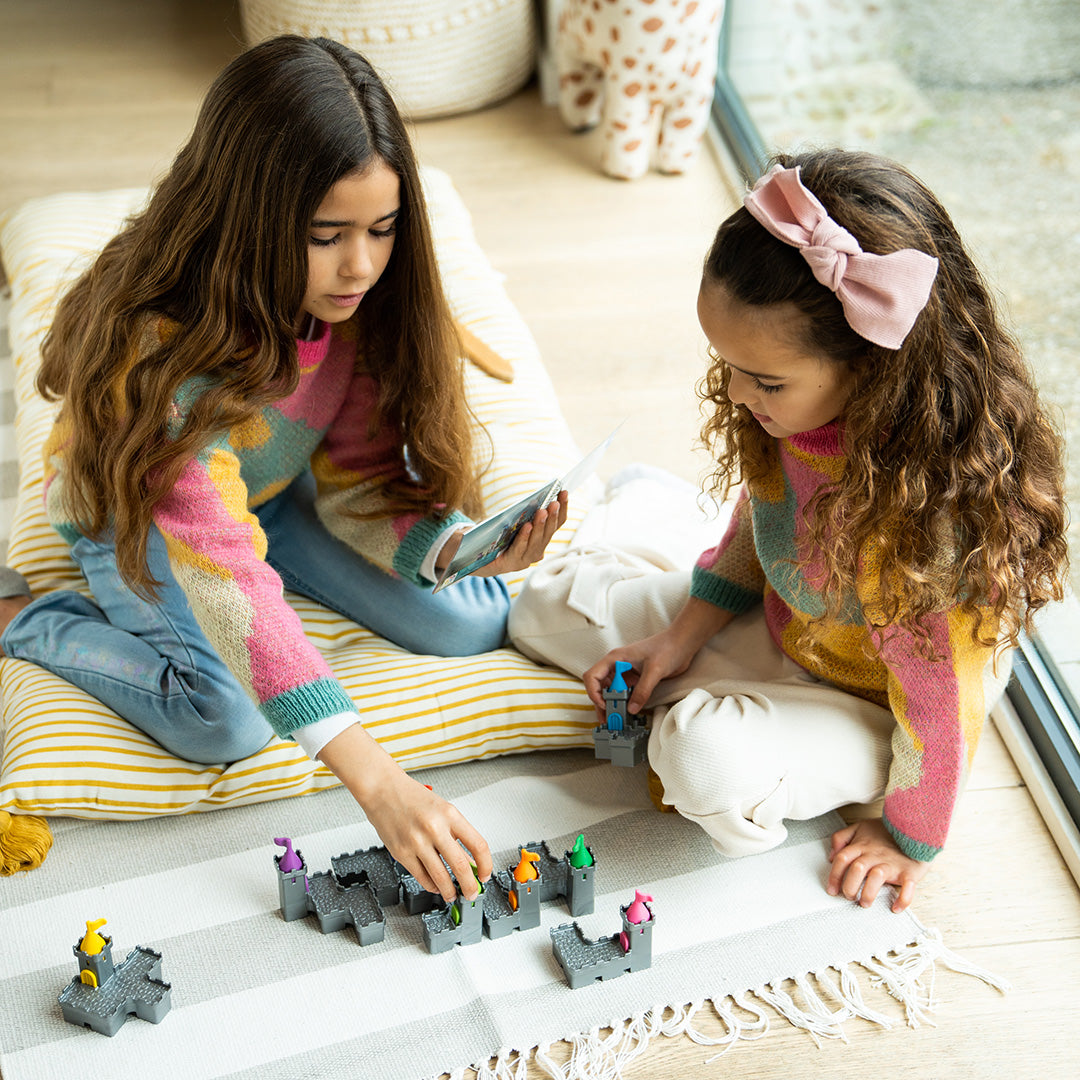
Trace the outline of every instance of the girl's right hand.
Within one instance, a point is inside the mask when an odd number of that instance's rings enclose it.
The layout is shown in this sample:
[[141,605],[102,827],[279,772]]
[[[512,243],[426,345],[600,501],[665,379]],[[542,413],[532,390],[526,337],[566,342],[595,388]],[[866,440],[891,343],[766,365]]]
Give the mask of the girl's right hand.
[[689,650],[675,638],[670,628],[646,639],[612,650],[584,673],[583,679],[587,692],[597,709],[598,715],[602,719],[606,711],[602,691],[610,684],[617,660],[632,664],[633,672],[627,672],[627,683],[633,687],[627,706],[628,713],[636,714],[644,707],[656,686],[661,680],[684,673],[696,654],[697,648]]
[[492,860],[486,841],[457,808],[408,775],[358,722],[331,739],[317,756],[340,778],[363,810],[393,858],[400,862],[417,880],[425,890],[439,894],[449,903],[456,899],[455,878],[462,895],[470,901],[479,894],[479,883],[487,880],[492,872]]
[[458,893],[472,901],[479,893],[479,882],[488,880],[492,871],[490,852],[484,839],[456,807],[394,765],[396,772],[391,773],[375,801],[365,813],[390,852],[417,880],[426,891],[440,894],[448,904],[457,898]]
[[601,718],[605,712],[602,690],[610,683],[616,661],[630,662],[635,678],[626,680],[634,685],[627,706],[628,713],[635,714],[645,707],[655,688],[662,680],[684,674],[702,646],[731,620],[732,614],[697,598],[690,597],[669,628],[637,642],[612,650],[583,674],[583,683]]

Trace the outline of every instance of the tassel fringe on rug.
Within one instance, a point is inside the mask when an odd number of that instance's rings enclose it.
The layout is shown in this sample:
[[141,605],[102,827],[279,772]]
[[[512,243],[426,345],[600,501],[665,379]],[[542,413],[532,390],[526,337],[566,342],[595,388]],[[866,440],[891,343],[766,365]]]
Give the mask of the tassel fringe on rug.
[[[848,1041],[844,1024],[856,1017],[889,1030],[897,1021],[867,1004],[860,980],[876,992],[884,992],[901,1004],[907,1027],[936,1026],[932,1017],[935,1008],[934,987],[937,965],[974,977],[1003,993],[1010,989],[1008,982],[966,961],[944,945],[938,931],[927,929],[915,944],[887,955],[791,978],[801,1002],[780,985],[764,984],[748,992],[694,1002],[684,1006],[655,1006],[629,1019],[566,1037],[571,1050],[566,1061],[553,1060],[551,1043],[524,1051],[505,1047],[494,1057],[426,1080],[526,1080],[530,1061],[554,1080],[618,1080],[626,1067],[646,1051],[656,1038],[685,1036],[701,1046],[721,1048],[709,1063],[741,1041],[753,1041],[765,1037],[777,1018],[807,1032],[817,1044],[829,1039]],[[720,1037],[706,1035],[695,1022],[710,1013],[726,1030]]]

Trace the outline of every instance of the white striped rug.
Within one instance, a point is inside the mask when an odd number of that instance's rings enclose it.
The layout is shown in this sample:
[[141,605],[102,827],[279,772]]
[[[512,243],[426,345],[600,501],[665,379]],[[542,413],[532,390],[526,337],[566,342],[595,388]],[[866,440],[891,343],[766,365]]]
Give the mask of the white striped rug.
[[[887,990],[904,1001],[911,1024],[927,1019],[927,982],[936,961],[998,983],[964,964],[910,914],[892,915],[883,901],[868,910],[824,893],[827,838],[840,820],[834,815],[793,826],[787,843],[770,853],[736,861],[717,855],[697,826],[651,808],[644,771],[597,762],[588,750],[562,750],[435,768],[418,775],[452,800],[486,834],[500,868],[516,860],[516,845],[544,839],[558,855],[582,832],[596,857],[596,911],[577,920],[590,938],[620,930],[619,908],[640,888],[654,897],[653,963],[649,969],[571,991],[551,953],[549,928],[570,918],[560,900],[545,904],[541,927],[431,956],[423,943],[421,918],[391,907],[383,942],[360,948],[352,928],[324,937],[314,917],[285,924],[279,913],[272,837],[290,835],[312,872],[330,868],[332,857],[379,842],[344,790],[184,817],[121,822],[57,819],[58,847],[41,868],[0,884],[0,1073],[4,1080],[62,1080],[88,1076],[141,1080],[149,1076],[400,1080],[478,1069],[484,1078],[523,1076],[522,1061],[530,1058],[557,1077],[612,1077],[654,1037],[692,1027],[696,1009],[712,1009],[728,1024],[730,1039],[761,1035],[765,1017],[807,1028],[815,1038],[840,1037],[854,1015],[889,1023],[879,1011]],[[91,919],[106,918],[117,963],[139,944],[162,953],[163,978],[172,985],[172,1009],[157,1026],[132,1016],[113,1039],[64,1022],[56,996],[78,971],[72,949]],[[556,1070],[544,1047],[570,1035],[581,1035],[573,1063]]]

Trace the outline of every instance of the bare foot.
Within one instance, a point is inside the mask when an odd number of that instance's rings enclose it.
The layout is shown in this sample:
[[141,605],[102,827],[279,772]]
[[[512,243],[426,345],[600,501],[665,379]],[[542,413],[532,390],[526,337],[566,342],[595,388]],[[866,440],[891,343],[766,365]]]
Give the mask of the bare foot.
[[[9,624],[20,611],[32,602],[32,598],[20,595],[0,599],[0,636],[4,632]],[[2,648],[0,648],[0,657],[4,656]]]

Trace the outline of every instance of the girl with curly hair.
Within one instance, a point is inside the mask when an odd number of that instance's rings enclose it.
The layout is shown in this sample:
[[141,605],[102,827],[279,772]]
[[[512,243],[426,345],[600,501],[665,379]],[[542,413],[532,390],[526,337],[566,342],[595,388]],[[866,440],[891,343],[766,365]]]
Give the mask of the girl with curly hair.
[[712,361],[700,392],[709,409],[702,436],[717,458],[713,485],[723,495],[741,484],[726,533],[688,572],[647,573],[626,557],[573,551],[533,573],[511,616],[511,638],[524,652],[577,671],[598,709],[617,660],[631,663],[637,675],[627,711],[654,707],[648,751],[655,800],[702,825],[719,851],[736,856],[766,850],[785,839],[784,819],[807,819],[848,803],[884,800],[882,816],[841,829],[832,838],[827,890],[870,905],[885,883],[898,887],[893,910],[904,909],[942,846],[987,713],[1003,690],[1018,633],[1044,603],[1061,597],[1067,557],[1060,440],[1044,414],[1017,344],[1002,326],[989,293],[946,212],[932,193],[903,167],[869,154],[829,150],[780,157],[718,231],[705,263],[696,307]]
[[535,562],[565,515],[565,499],[538,512],[503,556],[449,590],[431,591],[480,501],[472,416],[465,397],[460,344],[441,282],[416,161],[400,116],[385,86],[362,56],[331,40],[285,36],[256,45],[229,64],[208,91],[191,137],[146,206],[112,241],[64,298],[44,346],[38,391],[62,405],[46,450],[46,502],[51,523],[67,540],[94,597],[61,590],[35,598],[11,569],[0,578],[2,654],[36,662],[88,691],[175,754],[192,762],[231,762],[257,752],[276,731],[325,763],[349,788],[393,855],[427,888],[454,899],[448,866],[468,894],[478,890],[463,842],[483,879],[491,872],[486,842],[455,808],[406,774],[363,728],[358,709],[306,635],[282,588],[312,597],[414,653],[464,656],[504,644],[509,593],[497,575]]

